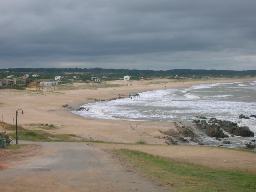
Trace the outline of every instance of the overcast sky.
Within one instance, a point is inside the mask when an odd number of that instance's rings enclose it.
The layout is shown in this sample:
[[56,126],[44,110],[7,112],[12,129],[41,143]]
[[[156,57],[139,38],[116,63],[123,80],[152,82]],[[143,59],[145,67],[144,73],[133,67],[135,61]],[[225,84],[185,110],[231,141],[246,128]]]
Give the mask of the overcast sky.
[[85,67],[154,69],[194,68],[201,69],[232,69],[237,70],[256,69],[256,0],[250,0],[0,0],[0,68],[15,67]]

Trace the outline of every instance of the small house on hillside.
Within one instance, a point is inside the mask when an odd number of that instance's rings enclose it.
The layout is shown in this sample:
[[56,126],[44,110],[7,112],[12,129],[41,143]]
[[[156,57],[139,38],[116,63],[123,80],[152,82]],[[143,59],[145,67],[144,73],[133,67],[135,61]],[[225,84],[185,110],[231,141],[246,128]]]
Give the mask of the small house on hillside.
[[95,82],[96,83],[100,83],[101,81],[101,79],[97,77],[91,77],[91,81]]
[[17,79],[15,78],[11,79],[2,79],[1,81],[2,87],[7,87],[11,86],[16,85],[17,81]]
[[61,76],[55,76],[54,80],[55,78],[55,81],[60,81],[61,80]]
[[35,78],[39,77],[39,74],[33,74],[32,77]]
[[31,76],[29,74],[25,74],[22,78],[23,79],[27,79]]
[[52,87],[58,85],[58,82],[54,81],[43,81],[41,82],[40,83],[40,87]]
[[5,78],[9,79],[14,78],[14,75],[10,75]]

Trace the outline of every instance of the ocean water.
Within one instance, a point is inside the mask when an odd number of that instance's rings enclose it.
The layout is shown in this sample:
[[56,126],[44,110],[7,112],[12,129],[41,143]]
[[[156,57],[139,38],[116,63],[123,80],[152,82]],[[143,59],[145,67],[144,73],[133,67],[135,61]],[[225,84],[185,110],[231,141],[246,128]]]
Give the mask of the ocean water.
[[123,119],[132,121],[137,120],[174,121],[175,120],[183,121],[181,120],[191,121],[197,116],[215,117],[219,119],[228,120],[239,123],[241,125],[249,126],[250,129],[256,133],[256,118],[244,119],[239,119],[239,115],[243,114],[248,116],[252,115],[256,115],[256,81],[251,82],[220,83],[195,85],[189,88],[157,90],[155,91],[142,92],[139,97],[133,98],[127,98],[103,102],[96,102],[82,105],[90,110],[86,111],[74,111],[74,113],[85,117],[104,119]]

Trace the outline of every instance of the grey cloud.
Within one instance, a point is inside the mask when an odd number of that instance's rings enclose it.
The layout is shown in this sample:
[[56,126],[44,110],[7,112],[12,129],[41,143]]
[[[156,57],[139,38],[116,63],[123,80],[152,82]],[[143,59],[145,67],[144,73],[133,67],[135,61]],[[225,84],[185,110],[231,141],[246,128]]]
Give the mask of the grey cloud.
[[127,68],[153,69],[190,68],[245,69],[256,69],[255,61],[256,35],[254,24],[256,20],[256,1],[246,0],[192,0],[131,0],[127,1],[115,0],[47,0],[43,1],[35,0],[0,0],[0,67],[86,67]]

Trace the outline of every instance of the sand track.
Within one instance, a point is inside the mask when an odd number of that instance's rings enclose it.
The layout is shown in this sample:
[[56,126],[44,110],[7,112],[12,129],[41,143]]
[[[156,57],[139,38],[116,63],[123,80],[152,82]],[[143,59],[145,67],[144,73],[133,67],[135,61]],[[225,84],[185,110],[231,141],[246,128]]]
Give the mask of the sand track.
[[96,191],[99,192],[124,192],[137,191],[154,192],[166,191],[162,187],[158,186],[147,180],[139,176],[135,173],[127,170],[120,165],[118,160],[113,159],[110,154],[92,146],[89,146],[83,143],[37,143],[42,146],[40,154],[19,164],[16,166],[6,170],[0,171],[0,181],[1,191],[16,192],[35,192],[33,191],[42,192],[63,191],[81,192],[79,191],[88,192]]

